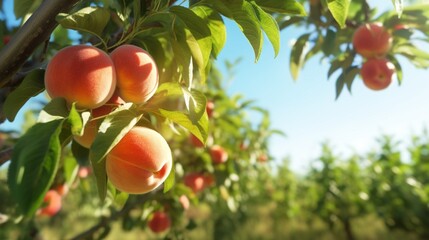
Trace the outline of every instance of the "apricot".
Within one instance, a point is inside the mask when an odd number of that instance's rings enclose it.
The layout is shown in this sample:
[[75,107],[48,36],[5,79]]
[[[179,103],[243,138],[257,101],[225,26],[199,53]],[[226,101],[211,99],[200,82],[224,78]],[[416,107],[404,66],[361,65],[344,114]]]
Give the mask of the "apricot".
[[40,211],[38,212],[40,215],[53,216],[59,212],[61,208],[61,196],[57,191],[53,190],[49,190],[46,194],[44,198],[43,203],[46,205],[42,208],[38,210]]
[[210,148],[210,155],[213,162],[213,163],[218,164],[220,164],[226,162],[228,159],[228,153],[222,147],[218,145],[215,145]]
[[81,136],[74,136],[74,140],[84,147],[86,148],[90,148],[95,139],[98,132],[98,128],[103,120],[102,118],[110,113],[120,105],[126,103],[115,93],[107,102],[107,103],[100,107],[96,108],[92,110],[91,115],[92,119],[88,121],[84,128],[83,135]]
[[63,97],[69,104],[76,102],[76,106],[81,109],[91,109],[99,107],[106,103],[114,93],[116,82],[116,74],[113,63],[108,54],[95,47],[86,45],[77,45],[64,48],[55,54],[47,66],[45,74],[45,88],[51,98]]
[[142,194],[153,190],[162,184],[168,176],[172,167],[172,154],[169,146],[165,139],[157,132],[149,128],[137,126],[131,129],[108,154],[106,160],[106,172],[110,181],[115,187],[121,191],[133,194]]
[[160,233],[166,231],[171,225],[171,220],[169,216],[166,212],[160,211],[155,211],[152,216],[148,222],[148,226],[151,230],[152,232],[156,233]]
[[112,51],[110,55],[114,63],[117,76],[117,83],[120,97],[126,101],[140,104],[145,102],[153,96],[158,86],[158,70],[155,61],[148,52],[136,46],[130,45],[122,45]]
[[373,90],[381,90],[387,88],[391,84],[393,77],[395,73],[395,65],[386,59],[369,59],[362,65],[361,72],[361,76],[366,87]]
[[390,49],[392,42],[392,38],[390,33],[379,23],[367,23],[357,28],[353,36],[353,40],[352,41],[355,51],[359,54],[366,58],[382,57],[385,56]]

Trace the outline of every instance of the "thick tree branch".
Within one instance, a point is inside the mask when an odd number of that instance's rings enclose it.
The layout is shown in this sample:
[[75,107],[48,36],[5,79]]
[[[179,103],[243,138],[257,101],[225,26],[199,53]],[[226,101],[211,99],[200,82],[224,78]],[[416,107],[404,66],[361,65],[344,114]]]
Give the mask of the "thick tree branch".
[[11,40],[5,47],[0,50],[0,87],[7,85],[11,78],[19,69],[38,46],[45,41],[49,39],[50,35],[57,25],[55,18],[59,13],[68,9],[80,0],[57,0],[53,1],[49,0],[44,0],[39,7],[19,30],[13,35]]

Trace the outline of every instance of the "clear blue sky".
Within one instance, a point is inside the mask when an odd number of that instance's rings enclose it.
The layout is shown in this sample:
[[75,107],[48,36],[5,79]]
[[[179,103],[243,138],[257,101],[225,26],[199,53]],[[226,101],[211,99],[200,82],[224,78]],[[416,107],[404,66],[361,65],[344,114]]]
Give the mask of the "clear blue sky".
[[[288,137],[274,137],[271,142],[271,150],[277,161],[286,156],[290,156],[292,169],[300,172],[308,170],[310,162],[319,156],[321,143],[328,139],[337,152],[347,156],[353,152],[362,153],[367,152],[377,146],[375,139],[383,134],[391,135],[407,142],[411,135],[420,133],[423,128],[429,125],[429,71],[418,70],[404,61],[401,62],[404,74],[402,86],[395,82],[386,90],[377,92],[367,89],[363,84],[360,78],[355,79],[352,88],[352,95],[345,89],[339,98],[335,101],[335,78],[327,80],[328,63],[320,63],[318,56],[307,63],[296,82],[291,79],[289,68],[290,42],[304,33],[306,29],[287,29],[281,33],[281,50],[279,56],[274,59],[274,53],[268,41],[266,41],[260,61],[255,64],[253,52],[247,41],[234,23],[228,21],[228,30],[227,43],[221,54],[219,61],[232,60],[243,56],[243,61],[236,68],[235,79],[227,90],[231,93],[241,93],[248,98],[256,100],[256,104],[269,110],[271,114],[273,127],[284,131]],[[392,2],[388,0],[371,0],[370,5],[393,10]]]
[[[423,128],[429,126],[429,71],[418,70],[402,60],[404,75],[403,84],[399,87],[396,81],[386,90],[378,92],[371,91],[364,87],[360,79],[356,79],[353,85],[353,93],[343,92],[339,99],[335,101],[335,79],[328,80],[326,76],[329,65],[325,63],[320,63],[318,57],[307,63],[296,83],[290,78],[289,67],[290,42],[303,33],[306,29],[287,29],[281,33],[281,50],[279,56],[275,58],[270,44],[266,41],[261,58],[258,63],[254,63],[254,57],[252,48],[234,23],[227,21],[228,36],[227,43],[220,56],[218,65],[222,68],[222,62],[226,60],[234,60],[242,56],[242,61],[236,68],[235,79],[228,88],[229,93],[241,93],[248,99],[256,100],[256,104],[270,111],[273,127],[281,130],[287,134],[287,138],[277,137],[272,139],[270,148],[277,161],[286,156],[291,156],[291,169],[301,172],[308,170],[310,162],[320,155],[320,144],[326,140],[330,141],[337,151],[346,155],[355,151],[359,153],[366,152],[376,146],[376,138],[383,134],[393,135],[398,139],[409,140],[410,135],[420,133]],[[385,8],[394,9],[390,0],[372,0],[369,4],[376,4]],[[16,127],[16,124],[5,123],[1,128]],[[6,0],[9,4],[12,0]]]

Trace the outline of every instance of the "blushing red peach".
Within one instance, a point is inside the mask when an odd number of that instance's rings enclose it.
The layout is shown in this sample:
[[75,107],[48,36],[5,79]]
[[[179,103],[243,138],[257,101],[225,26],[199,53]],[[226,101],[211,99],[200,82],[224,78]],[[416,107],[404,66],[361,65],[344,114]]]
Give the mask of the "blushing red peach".
[[65,196],[69,191],[69,186],[66,184],[60,184],[62,185],[58,185],[55,189],[58,193],[61,196]]
[[117,75],[117,83],[120,97],[126,101],[136,103],[138,104],[143,103],[153,96],[158,86],[158,70],[155,62],[149,53],[139,47],[132,45],[122,45],[112,51],[110,55],[114,63]]
[[218,164],[220,164],[226,162],[228,159],[228,153],[222,147],[218,145],[215,145],[210,148],[210,155],[213,162],[213,163]]
[[387,88],[391,83],[393,79],[395,72],[395,65],[386,59],[369,59],[362,65],[361,72],[361,76],[366,87],[373,90],[381,90]]
[[170,228],[171,224],[171,220],[169,216],[166,212],[160,211],[155,211],[152,216],[148,222],[148,226],[151,230],[152,232],[156,233],[160,233],[165,231]]
[[206,111],[209,118],[212,118],[213,116],[213,114],[215,106],[213,101],[208,101],[206,105]]
[[121,191],[133,194],[142,194],[153,190],[162,184],[171,172],[172,164],[172,155],[170,147],[164,138],[157,132],[149,128],[137,126],[131,129],[108,154],[106,160],[106,172],[110,181],[115,187]]
[[81,136],[74,136],[74,140],[84,147],[86,148],[90,148],[95,139],[98,132],[98,128],[103,120],[102,118],[110,113],[120,105],[126,103],[115,93],[108,101],[107,103],[100,107],[96,108],[92,110],[91,115],[92,119],[88,121],[84,128],[83,135]]
[[199,148],[203,148],[204,146],[204,145],[195,135],[191,134],[189,138],[192,145],[193,146]]
[[79,166],[78,174],[79,178],[87,178],[92,171],[90,167],[84,166],[80,167]]
[[57,191],[53,190],[49,190],[46,194],[44,198],[43,202],[45,205],[43,208],[39,209],[39,213],[40,215],[53,216],[59,212],[61,208],[61,196]]
[[390,33],[379,23],[367,23],[357,28],[353,36],[353,40],[352,41],[355,51],[359,54],[366,58],[382,57],[386,55],[390,49],[392,42],[392,38]]
[[184,178],[184,183],[187,187],[191,188],[194,193],[197,193],[203,191],[205,187],[205,179],[203,174],[199,173],[188,173]]
[[185,210],[189,209],[190,205],[190,203],[189,199],[186,195],[182,195],[179,197],[179,201],[183,208]]
[[63,97],[69,104],[76,102],[76,106],[81,109],[93,109],[102,106],[110,99],[114,92],[116,84],[116,74],[113,62],[107,53],[95,47],[86,45],[77,45],[64,48],[55,54],[47,66],[45,74],[45,87],[47,92],[51,98]]
[[257,159],[257,161],[263,163],[268,161],[268,156],[265,154],[260,154]]

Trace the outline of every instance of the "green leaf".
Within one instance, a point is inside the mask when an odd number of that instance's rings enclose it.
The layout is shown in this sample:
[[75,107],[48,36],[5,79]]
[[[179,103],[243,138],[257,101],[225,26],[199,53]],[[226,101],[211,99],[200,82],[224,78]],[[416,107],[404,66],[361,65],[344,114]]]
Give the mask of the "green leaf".
[[[205,98],[203,94],[193,90],[190,92],[186,90],[178,83],[165,83],[160,85],[156,94],[145,104],[145,110],[154,114],[157,116],[165,118],[187,129],[199,139],[200,141],[205,142],[208,135],[208,117],[205,111]],[[177,101],[184,101],[187,106],[187,111],[177,111]]]
[[395,72],[398,80],[399,85],[401,85],[403,77],[402,67],[401,66],[398,60],[393,56],[389,56],[389,61],[390,61],[394,64],[395,68]]
[[191,9],[199,16],[204,19],[211,33],[212,49],[213,54],[216,58],[224,46],[226,41],[226,27],[220,14],[213,10],[213,9],[206,6],[198,6]]
[[340,26],[342,28],[344,28],[346,26],[345,24],[347,17],[348,12],[351,0],[327,0],[328,6],[328,8],[336,21]]
[[44,195],[48,190],[54,179],[58,166],[61,154],[61,143],[59,138],[64,120],[59,119],[44,123],[38,123],[28,130],[28,132],[19,139],[14,148],[8,174],[8,184],[13,198],[18,204],[19,211],[27,217],[33,215],[43,202]]
[[351,92],[351,86],[354,79],[360,72],[360,70],[358,67],[354,66],[350,66],[343,71],[338,78],[336,84],[336,100],[339,97],[343,89],[344,85],[347,85],[348,90]]
[[57,20],[62,27],[87,32],[94,35],[100,37],[110,18],[110,12],[107,8],[93,7],[87,7],[69,15],[65,14],[60,14],[57,16]]
[[262,28],[272,45],[274,50],[275,56],[277,56],[279,52],[280,48],[280,31],[276,21],[271,15],[267,13],[263,10],[257,5],[253,2],[251,4],[253,5],[254,9],[259,20]]
[[163,193],[167,193],[174,185],[175,183],[175,170],[174,163],[171,169],[170,173],[166,180],[165,180],[163,184],[164,186]]
[[26,75],[21,84],[12,92],[8,95],[4,103],[3,110],[6,117],[10,122],[14,121],[16,115],[21,108],[30,98],[35,96],[43,92],[44,88],[44,70],[37,69]]
[[42,0],[14,0],[14,13],[17,19],[23,18],[24,17],[28,14],[34,12],[37,8],[42,2]]
[[69,114],[69,111],[67,106],[67,102],[62,98],[55,98],[50,101],[43,109],[40,113],[39,115],[38,122],[46,122],[53,121],[55,120],[68,118]]
[[336,32],[330,29],[328,29],[324,38],[322,46],[322,50],[325,56],[329,56],[332,53],[336,46],[335,47]]
[[89,163],[89,149],[85,148],[75,141],[72,141],[71,146],[71,150],[74,157],[79,164],[80,165],[88,165]]
[[[174,6],[170,8],[170,12],[174,13],[177,16],[184,22],[187,28],[191,33],[196,40],[199,46],[192,47],[192,44],[188,44],[192,52],[196,52],[199,54],[196,58],[198,63],[201,68],[205,68],[209,60],[210,55],[212,48],[211,33],[204,19],[191,10],[187,8],[179,6]],[[193,48],[198,47],[198,49],[193,50],[195,49]]]
[[79,167],[76,161],[73,157],[69,155],[70,156],[65,157],[63,163],[64,177],[67,185],[70,186],[71,186],[76,178],[78,171]]
[[297,80],[300,71],[303,66],[304,62],[305,51],[304,50],[309,38],[311,34],[307,32],[307,34],[302,35],[298,38],[293,47],[291,51],[290,64],[290,69],[293,80]]
[[96,161],[91,161],[92,167],[96,180],[98,193],[100,199],[103,203],[105,199],[107,194],[107,183],[106,164],[106,159],[104,158],[100,160],[102,161],[94,162]]
[[229,0],[206,0],[202,2],[210,5],[215,9],[220,12],[225,16],[234,20],[238,25],[240,29],[243,33],[250,43],[254,51],[255,55],[256,62],[259,58],[259,57],[262,50],[263,38],[261,29],[260,24],[252,5],[249,2],[241,0],[227,1]]
[[83,128],[83,122],[81,116],[76,109],[75,103],[73,103],[71,108],[70,111],[69,115],[67,119],[68,120],[68,124],[70,124],[71,128],[71,133],[74,135],[80,135],[81,132]]
[[143,116],[135,111],[130,111],[129,108],[133,106],[129,104],[126,104],[119,107],[112,113],[107,116],[100,125],[99,130],[93,143],[90,149],[90,160],[93,164],[101,161],[107,154],[122,138],[140,119]]
[[295,0],[255,0],[256,4],[258,5],[266,11],[272,12],[275,13],[292,14],[305,16],[306,14],[305,8],[297,1]]
[[403,0],[392,0],[392,2],[394,6],[399,18],[400,18],[404,9],[404,5]]

